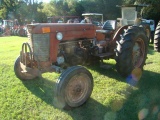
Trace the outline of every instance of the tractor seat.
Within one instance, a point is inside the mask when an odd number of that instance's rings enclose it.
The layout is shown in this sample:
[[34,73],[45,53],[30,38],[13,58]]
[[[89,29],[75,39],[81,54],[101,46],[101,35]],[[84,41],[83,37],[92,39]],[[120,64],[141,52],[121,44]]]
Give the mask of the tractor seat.
[[109,33],[114,30],[116,29],[116,20],[107,20],[104,24],[102,28],[102,30],[96,30],[96,32],[102,33],[106,34],[104,33]]

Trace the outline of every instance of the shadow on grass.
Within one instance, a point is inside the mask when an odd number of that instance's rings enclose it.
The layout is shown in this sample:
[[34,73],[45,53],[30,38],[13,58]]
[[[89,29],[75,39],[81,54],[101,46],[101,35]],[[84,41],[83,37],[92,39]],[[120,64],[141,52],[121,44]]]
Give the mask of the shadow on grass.
[[153,55],[154,53],[154,49],[153,44],[150,44],[148,47],[148,54]]
[[23,81],[24,86],[35,95],[43,101],[45,101],[47,104],[52,105],[53,105],[53,93],[54,91],[53,86],[55,86],[55,82],[49,80],[44,78],[35,78],[37,79],[27,81]]
[[[68,114],[75,120],[99,120],[103,119],[105,113],[107,112],[108,108],[95,100],[91,98],[86,102],[82,106],[68,110],[62,110],[62,111],[67,113]],[[23,81],[24,86],[35,95],[42,100],[51,106],[55,107],[53,102],[54,100],[54,87],[56,83],[52,81],[48,80],[44,78],[39,78],[29,81]],[[60,108],[59,110],[61,110]]]
[[153,55],[154,53],[154,44],[149,44],[148,49],[148,54]]
[[[138,85],[138,89],[131,92],[131,93],[126,99],[120,110],[116,112],[115,113],[116,120],[137,120],[140,118],[145,118],[140,120],[160,120],[160,74],[151,72],[152,71],[144,71],[141,80],[140,80]],[[65,112],[70,115],[73,119],[74,120],[103,120],[106,113],[110,111],[110,108],[91,98],[85,103],[85,104],[77,108],[69,110],[70,111],[63,110],[63,112]],[[40,98],[48,104],[54,107],[53,103],[54,91],[55,82],[48,80],[44,78],[40,78],[30,81],[26,81],[22,83],[27,87],[28,91],[29,90],[38,97]],[[116,71],[114,65],[109,69],[107,70],[102,69],[104,68],[99,68],[99,66],[91,66],[87,68],[89,68],[106,76],[113,78],[117,80],[124,81],[124,77],[123,79]]]
[[132,92],[132,93],[127,99],[121,110],[117,112],[117,120],[154,120],[160,120],[160,83],[160,75],[159,73],[155,73],[150,71],[144,71],[143,75],[140,81],[139,80],[138,88],[137,90]]
[[108,78],[113,78],[119,81],[125,82],[126,80],[127,79],[123,77],[116,71],[115,64],[105,63],[103,64],[109,67],[108,69],[102,68],[100,66],[100,64],[99,64],[92,66],[88,66],[88,68],[101,74],[102,75],[110,77]]
[[66,112],[72,116],[73,120],[102,120],[104,119],[104,115],[109,111],[109,108],[103,105],[95,100],[91,98],[86,102],[86,103],[79,107],[71,110],[69,111],[64,111]]
[[[63,110],[61,111],[65,112],[70,115],[73,119],[74,120],[103,120],[106,113],[110,111],[110,108],[106,106],[105,106],[99,102],[92,98],[90,98],[86,103],[79,107],[71,109],[72,110]],[[54,102],[54,90],[56,83],[45,78],[37,78],[37,79],[29,81],[23,81],[24,86],[35,95],[42,100],[48,104],[56,108],[54,105],[53,100]],[[116,65],[108,64],[109,65],[112,67],[109,69],[100,68],[99,65],[90,66],[87,68],[94,70],[99,73],[106,76],[122,81],[124,80],[116,71],[114,67]]]

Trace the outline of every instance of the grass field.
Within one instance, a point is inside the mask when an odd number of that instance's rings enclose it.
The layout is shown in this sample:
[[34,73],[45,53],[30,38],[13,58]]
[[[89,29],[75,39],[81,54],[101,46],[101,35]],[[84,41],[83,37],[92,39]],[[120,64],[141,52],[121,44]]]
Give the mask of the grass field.
[[89,66],[88,68],[92,74],[94,79],[94,88],[90,99],[83,105],[77,108],[67,111],[56,108],[53,104],[54,86],[59,74],[53,73],[47,73],[43,74],[42,78],[38,78],[30,81],[21,82],[14,74],[13,68],[15,59],[18,57],[21,46],[22,43],[27,41],[27,38],[17,37],[1,37],[0,40],[0,79],[0,120],[137,120],[145,117],[145,120],[160,120],[160,54],[153,51],[153,46],[149,45],[148,58],[141,78],[138,82],[138,86],[134,87],[127,84],[125,79],[120,76],[116,71],[115,66],[115,60],[110,60],[106,63],[111,64],[112,68],[106,70],[97,66]]

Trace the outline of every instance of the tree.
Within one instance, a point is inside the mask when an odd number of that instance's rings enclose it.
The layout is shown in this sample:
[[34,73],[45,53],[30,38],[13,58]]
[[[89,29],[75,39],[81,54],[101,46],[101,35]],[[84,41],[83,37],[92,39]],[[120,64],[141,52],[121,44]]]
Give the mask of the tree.
[[134,4],[136,1],[137,0],[123,0],[123,4]]
[[145,4],[149,5],[149,6],[142,9],[143,13],[143,18],[150,19],[154,19],[156,22],[157,24],[160,19],[160,0],[123,0],[123,3],[126,4]]
[[87,0],[86,0],[82,1],[82,3],[83,7],[84,5],[85,11],[86,12],[102,13],[104,16],[104,18],[105,20],[110,19],[115,19],[120,16],[120,11],[116,6],[117,4],[120,5],[122,4],[122,0],[89,0],[91,1]]
[[40,10],[38,11],[40,11],[45,14],[46,14],[46,16],[50,17],[51,16],[55,16],[56,15],[56,11],[54,5],[54,3],[44,3],[42,4],[43,8]]
[[75,8],[75,12],[74,15],[76,15],[81,16],[82,14],[83,12],[84,14],[85,9],[82,5],[81,3],[77,2],[75,4],[74,10]]
[[60,0],[62,1],[52,1],[49,3],[43,3],[43,7],[42,12],[44,13],[48,16],[82,16],[80,15],[84,12],[84,8],[80,2],[73,0],[68,0],[64,1]]
[[7,14],[7,9],[5,7],[1,7],[0,12],[0,19],[5,19]]
[[143,4],[148,4],[149,6],[150,7],[143,8],[144,13],[143,11],[144,15],[143,13],[144,18],[150,19],[154,19],[156,22],[157,24],[160,19],[160,0],[136,0],[138,3]]
[[102,13],[104,16],[104,20],[111,19],[115,19],[122,16],[119,8],[116,7],[116,5],[127,4],[132,4],[136,3],[141,4],[149,4],[150,6],[143,9],[144,11],[143,17],[150,19],[153,19],[157,21],[160,19],[160,9],[159,4],[160,6],[160,1],[158,0],[109,0],[53,0],[49,3],[38,3],[37,0],[2,0],[2,4],[0,6],[0,18],[7,19],[18,19],[22,24],[23,22],[23,21],[27,19],[29,21],[35,20],[38,22],[45,22],[47,18],[47,16],[81,16],[83,12],[84,14],[85,12]]
[[17,9],[18,9],[19,5],[19,4],[18,0],[2,0],[1,8],[0,17],[3,19],[10,19],[10,17],[12,17]]

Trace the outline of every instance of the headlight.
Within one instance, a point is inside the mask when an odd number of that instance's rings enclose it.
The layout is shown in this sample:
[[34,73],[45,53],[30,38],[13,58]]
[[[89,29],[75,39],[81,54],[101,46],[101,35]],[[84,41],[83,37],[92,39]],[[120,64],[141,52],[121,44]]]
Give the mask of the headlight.
[[58,32],[56,36],[57,40],[62,40],[63,38],[63,34],[60,32]]

